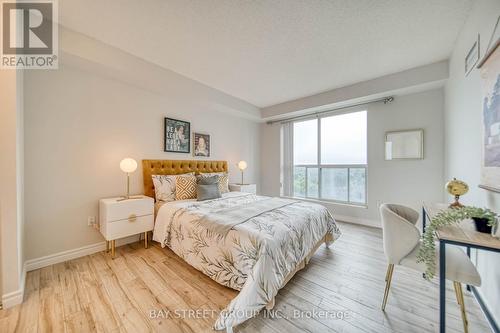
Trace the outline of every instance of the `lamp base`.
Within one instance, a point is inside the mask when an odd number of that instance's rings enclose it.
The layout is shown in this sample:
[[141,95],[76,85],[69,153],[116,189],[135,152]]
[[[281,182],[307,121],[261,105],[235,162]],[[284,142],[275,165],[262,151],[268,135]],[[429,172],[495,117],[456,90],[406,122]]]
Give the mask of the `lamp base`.
[[459,202],[459,197],[457,194],[455,197],[455,201],[449,205],[449,208],[461,208],[465,206],[463,205]]

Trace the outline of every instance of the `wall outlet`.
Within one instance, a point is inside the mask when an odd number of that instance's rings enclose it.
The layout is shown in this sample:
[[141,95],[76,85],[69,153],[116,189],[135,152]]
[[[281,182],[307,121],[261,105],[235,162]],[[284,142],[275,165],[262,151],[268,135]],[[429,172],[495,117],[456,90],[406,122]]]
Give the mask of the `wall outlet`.
[[88,220],[88,226],[95,226],[96,224],[96,217],[94,216],[88,216],[87,222]]

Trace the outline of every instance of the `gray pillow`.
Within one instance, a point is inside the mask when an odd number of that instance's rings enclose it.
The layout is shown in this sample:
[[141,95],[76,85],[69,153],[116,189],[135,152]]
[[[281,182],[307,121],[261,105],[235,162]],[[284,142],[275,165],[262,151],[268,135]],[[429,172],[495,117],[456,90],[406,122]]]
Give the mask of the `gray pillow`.
[[220,198],[221,196],[219,188],[217,183],[213,184],[210,184],[206,185],[202,184],[198,184],[196,188],[197,190],[197,201],[202,201]]
[[219,176],[217,175],[213,175],[215,176],[205,177],[198,177],[197,182],[198,184],[203,185],[208,185],[217,184],[219,179]]

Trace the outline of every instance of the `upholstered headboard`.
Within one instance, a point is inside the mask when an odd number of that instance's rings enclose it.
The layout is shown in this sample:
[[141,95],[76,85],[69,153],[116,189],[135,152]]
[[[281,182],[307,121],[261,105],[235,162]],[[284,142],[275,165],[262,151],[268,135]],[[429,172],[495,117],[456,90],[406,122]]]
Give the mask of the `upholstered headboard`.
[[227,165],[227,161],[213,161],[191,160],[143,160],[142,163],[143,171],[144,193],[147,196],[155,198],[153,181],[151,175],[174,175],[192,172],[198,173],[219,172],[227,172],[228,168]]

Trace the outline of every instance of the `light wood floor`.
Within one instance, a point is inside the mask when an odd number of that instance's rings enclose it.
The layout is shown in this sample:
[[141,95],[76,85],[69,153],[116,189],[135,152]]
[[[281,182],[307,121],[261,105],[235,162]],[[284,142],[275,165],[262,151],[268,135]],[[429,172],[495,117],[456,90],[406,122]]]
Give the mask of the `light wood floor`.
[[[29,272],[27,276],[25,300],[23,304],[0,312],[0,332],[149,332],[210,332],[216,316],[203,318],[202,311],[180,319],[181,311],[190,309],[205,310],[205,314],[219,311],[236,295],[235,291],[221,286],[189,266],[169,250],[155,245],[146,250],[139,243],[117,248],[117,257],[113,260],[104,252]],[[427,282],[416,272],[400,267],[395,268],[392,287],[385,314],[380,310],[386,266],[383,254],[381,230],[347,224],[340,224],[344,235],[328,250],[322,245],[307,267],[296,275],[278,294],[274,313],[277,318],[266,318],[263,313],[236,328],[235,332],[406,332],[436,332],[438,328],[438,287],[436,282]],[[470,332],[490,332],[487,324],[473,298],[467,293],[465,300],[470,323]],[[447,294],[448,332],[462,332],[462,323],[453,292],[450,285]],[[334,311],[346,311],[348,316],[343,320],[331,318],[293,318],[294,310],[310,314],[314,310],[330,314]],[[175,314],[168,318],[151,318],[150,310],[169,310]]]

